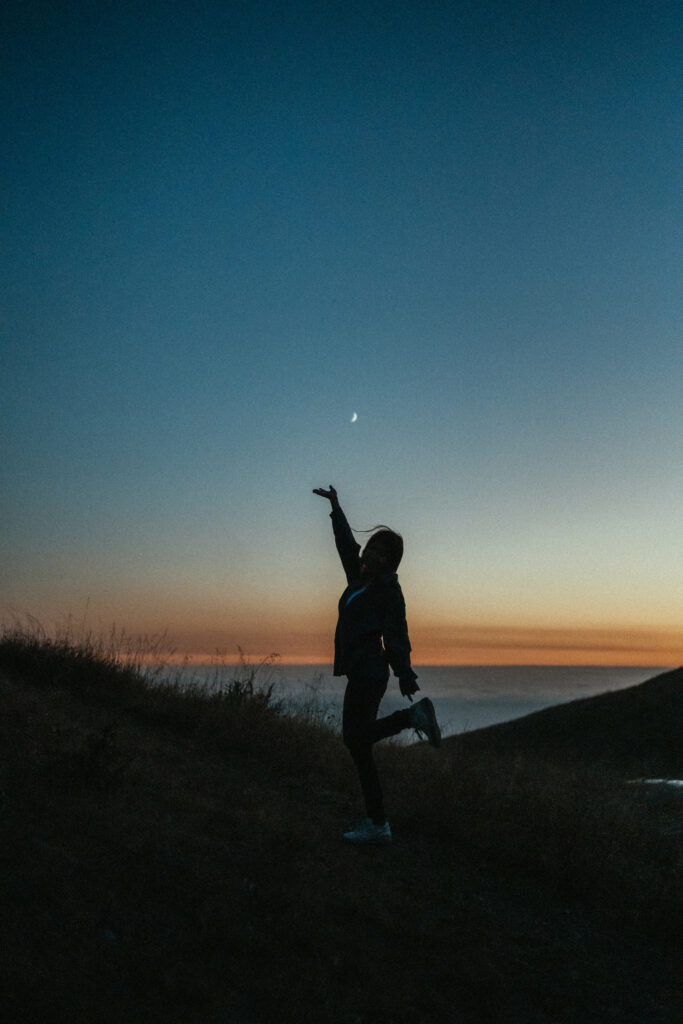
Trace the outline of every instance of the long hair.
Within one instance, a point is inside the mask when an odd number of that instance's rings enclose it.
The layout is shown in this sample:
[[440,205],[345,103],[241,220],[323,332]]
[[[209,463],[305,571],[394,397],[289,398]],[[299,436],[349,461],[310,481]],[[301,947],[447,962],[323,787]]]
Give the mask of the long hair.
[[382,524],[378,524],[368,530],[361,531],[357,530],[356,533],[371,533],[370,541],[379,541],[386,552],[390,567],[389,571],[394,572],[396,571],[402,559],[404,548],[403,539],[401,535],[387,526]]

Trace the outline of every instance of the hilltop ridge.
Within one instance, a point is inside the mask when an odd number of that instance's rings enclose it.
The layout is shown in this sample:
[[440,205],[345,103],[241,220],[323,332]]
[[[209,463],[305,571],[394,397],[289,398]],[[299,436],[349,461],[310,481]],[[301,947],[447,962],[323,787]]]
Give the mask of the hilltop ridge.
[[520,718],[449,738],[445,742],[473,749],[482,746],[489,746],[499,751],[521,749],[531,755],[565,759],[584,759],[592,763],[608,762],[612,770],[635,776],[661,775],[683,779],[683,668],[676,668],[632,686],[552,706]]
[[441,750],[385,744],[378,751],[396,841],[388,848],[358,850],[341,843],[341,833],[359,811],[355,777],[342,743],[317,717],[287,717],[252,675],[226,679],[222,692],[185,691],[158,681],[153,685],[99,652],[22,636],[0,640],[0,783],[3,799],[4,912],[0,920],[0,981],[5,1015],[20,1024],[113,1024],[158,1021],[168,1024],[451,1024],[586,1024],[613,1019],[625,1024],[678,1024],[683,1014],[679,923],[683,904],[680,841],[656,829],[664,811],[604,770],[532,757],[454,743]]

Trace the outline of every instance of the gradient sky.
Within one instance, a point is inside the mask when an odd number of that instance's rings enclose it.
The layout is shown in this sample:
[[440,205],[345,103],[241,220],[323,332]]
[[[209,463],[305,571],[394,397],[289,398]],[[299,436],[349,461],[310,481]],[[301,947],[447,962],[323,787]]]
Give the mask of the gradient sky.
[[401,571],[416,662],[679,664],[683,659],[683,355],[680,296],[681,6],[673,2],[433,2],[217,0],[9,2],[3,17],[2,192],[2,613],[5,621],[33,614],[49,629],[70,618],[97,631],[166,632],[182,652],[279,652],[285,660],[330,660],[337,598],[344,582],[332,545],[327,503],[310,492],[334,482],[353,527],[389,523],[404,534],[407,549]]

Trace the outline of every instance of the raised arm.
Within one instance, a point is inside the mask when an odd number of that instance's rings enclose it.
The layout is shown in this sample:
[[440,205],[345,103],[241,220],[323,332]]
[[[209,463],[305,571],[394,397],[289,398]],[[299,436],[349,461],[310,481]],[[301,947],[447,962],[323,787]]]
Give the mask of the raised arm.
[[356,541],[339,503],[336,490],[331,484],[328,491],[323,488],[316,488],[312,492],[329,500],[331,504],[331,516],[334,534],[335,542],[348,582],[360,578],[360,546]]

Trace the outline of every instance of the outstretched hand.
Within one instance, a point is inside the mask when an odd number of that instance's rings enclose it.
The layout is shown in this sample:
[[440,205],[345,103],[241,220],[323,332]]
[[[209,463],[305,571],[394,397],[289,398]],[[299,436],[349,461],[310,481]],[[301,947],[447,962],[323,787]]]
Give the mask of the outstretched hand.
[[330,484],[328,491],[323,488],[317,488],[313,489],[313,493],[320,496],[328,499],[331,503],[333,508],[339,506],[337,492],[333,485]]

